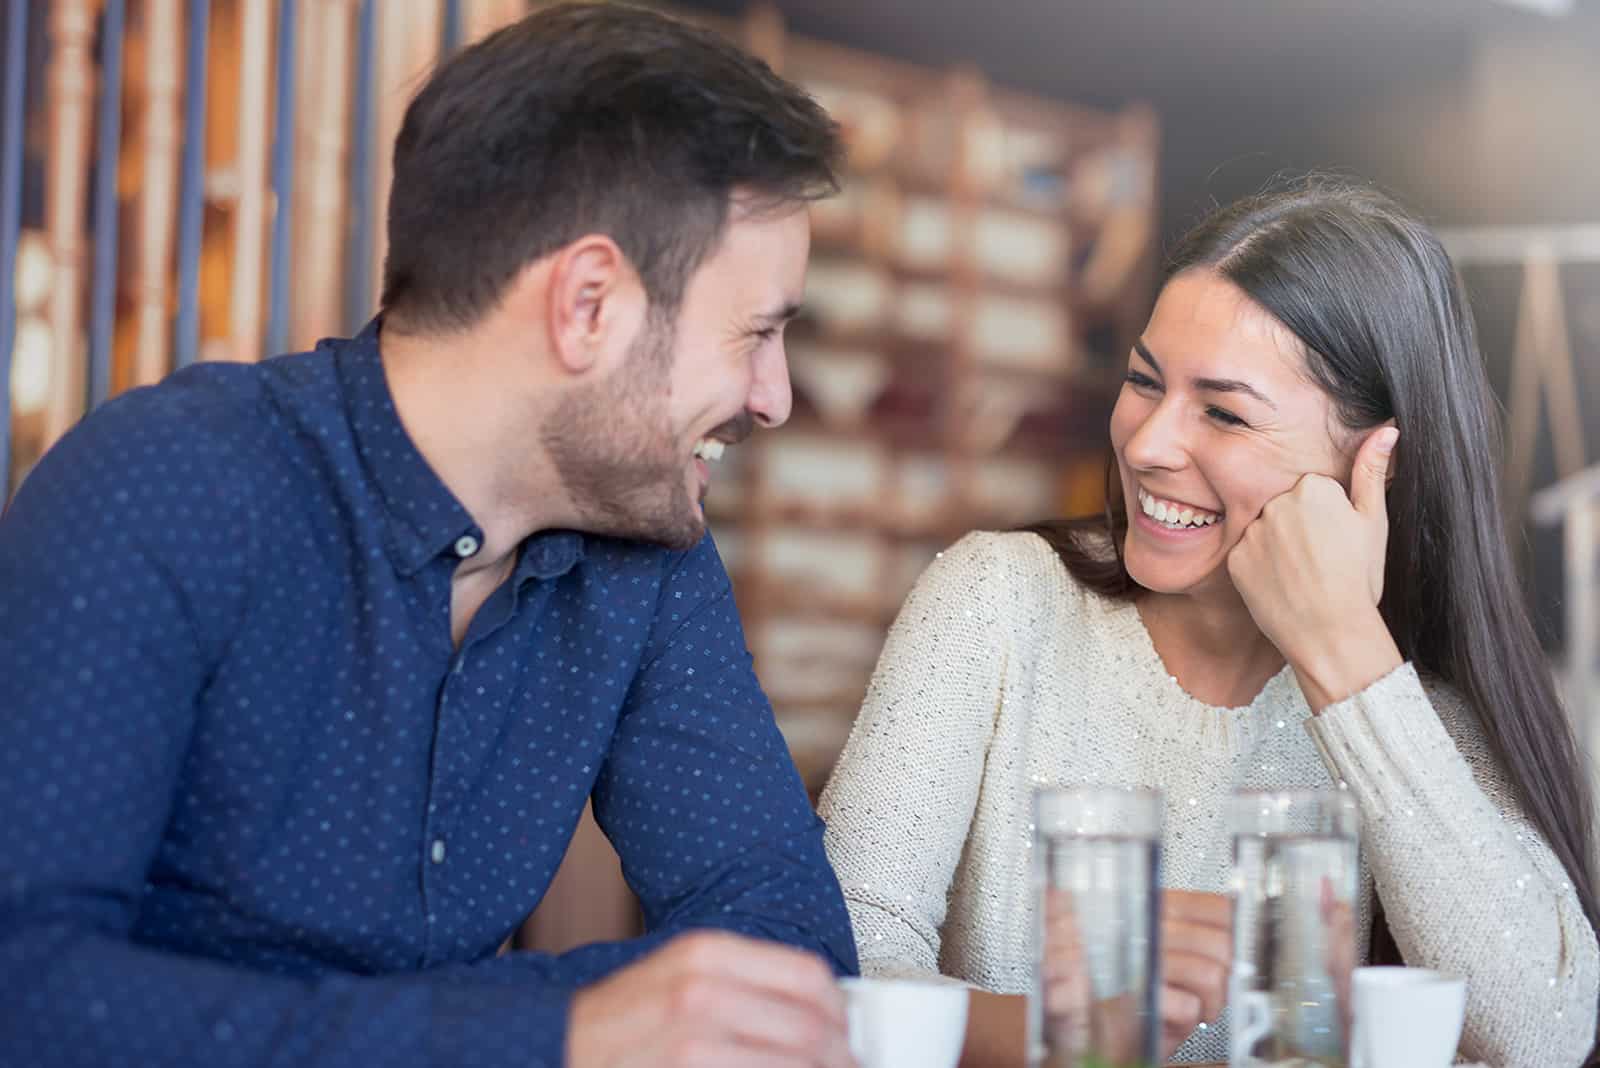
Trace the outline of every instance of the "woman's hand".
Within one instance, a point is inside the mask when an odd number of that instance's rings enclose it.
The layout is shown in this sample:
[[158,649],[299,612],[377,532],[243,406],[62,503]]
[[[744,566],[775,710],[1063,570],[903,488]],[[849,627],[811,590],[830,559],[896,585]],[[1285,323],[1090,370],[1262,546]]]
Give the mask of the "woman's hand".
[[1403,663],[1378,609],[1383,590],[1388,527],[1385,492],[1390,456],[1399,431],[1386,426],[1366,437],[1355,459],[1349,496],[1335,480],[1314,473],[1303,476],[1293,489],[1268,502],[1231,552],[1227,563],[1231,578],[1257,624],[1295,670],[1308,703],[1314,712],[1358,692]]
[[1073,1064],[1090,1052],[1110,1065],[1132,1064],[1143,1061],[1140,1003],[1131,991],[1116,991],[1108,997],[1096,997],[1070,892],[1051,890],[1045,897],[1045,953],[1042,969],[1046,1039],[1053,1051],[1065,1053]]
[[1087,959],[1080,935],[1070,892],[1049,889],[1044,897],[1044,951],[1041,973],[1045,1018],[1046,1040],[1056,1049],[1079,1051],[1088,1048],[1093,1002]]
[[[1161,927],[1163,985],[1160,996],[1162,1060],[1166,1060],[1200,1023],[1219,1019],[1226,1003],[1232,956],[1232,901],[1223,894],[1167,889],[1162,892]],[[1057,1049],[1079,1050],[1092,1049],[1116,1063],[1131,1062],[1139,1057],[1138,1005],[1129,994],[1096,1000],[1088,977],[1086,957],[1068,894],[1056,891],[1046,895],[1043,976],[1047,1037]]]
[[1353,1031],[1353,974],[1356,964],[1355,912],[1351,904],[1338,898],[1328,877],[1323,877],[1320,893],[1320,909],[1327,949],[1327,966],[1337,997],[1344,1040],[1347,1045],[1352,1041]]
[[1162,1057],[1167,1059],[1200,1023],[1218,1020],[1226,1003],[1233,951],[1231,898],[1221,894],[1165,889],[1162,896],[1162,932],[1163,988],[1161,993]]

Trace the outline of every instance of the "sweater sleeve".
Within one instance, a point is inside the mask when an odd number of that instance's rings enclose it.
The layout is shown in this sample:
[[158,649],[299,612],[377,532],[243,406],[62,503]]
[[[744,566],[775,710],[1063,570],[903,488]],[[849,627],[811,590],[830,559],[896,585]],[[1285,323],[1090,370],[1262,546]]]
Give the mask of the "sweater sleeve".
[[1600,948],[1563,866],[1522,811],[1469,710],[1455,694],[1442,688],[1425,691],[1414,669],[1406,664],[1351,698],[1333,705],[1306,723],[1332,775],[1348,785],[1361,809],[1363,841],[1388,924],[1407,963],[1466,977],[1469,1003],[1459,1051],[1466,1057],[1506,1068],[1553,1068],[1581,1063],[1594,1041],[1600,973]]
[[854,929],[863,976],[935,976],[939,971],[940,934],[948,894],[981,792],[986,756],[1000,704],[1007,652],[1003,621],[1005,573],[995,535],[974,534],[940,555],[921,576],[890,630],[859,716],[819,803],[826,824],[825,846],[840,880]]

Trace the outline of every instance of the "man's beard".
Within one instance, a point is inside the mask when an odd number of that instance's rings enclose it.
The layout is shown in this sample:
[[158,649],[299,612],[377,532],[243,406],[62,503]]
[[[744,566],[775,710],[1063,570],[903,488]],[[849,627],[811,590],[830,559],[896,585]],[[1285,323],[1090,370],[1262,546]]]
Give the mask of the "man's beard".
[[546,419],[539,436],[587,532],[658,543],[675,550],[691,549],[704,536],[704,520],[686,485],[687,457],[680,455],[669,415],[670,377],[675,332],[671,323],[651,312],[623,366],[606,379],[576,389]]

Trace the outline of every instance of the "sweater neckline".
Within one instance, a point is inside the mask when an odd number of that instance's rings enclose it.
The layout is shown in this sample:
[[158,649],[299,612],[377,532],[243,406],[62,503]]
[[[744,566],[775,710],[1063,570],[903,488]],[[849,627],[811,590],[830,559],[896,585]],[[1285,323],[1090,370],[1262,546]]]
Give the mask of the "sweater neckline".
[[1134,602],[1126,601],[1117,606],[1129,636],[1143,666],[1163,681],[1165,687],[1185,710],[1211,717],[1223,716],[1234,720],[1254,717],[1267,712],[1281,713],[1283,701],[1298,696],[1298,685],[1291,666],[1287,663],[1268,679],[1247,704],[1235,706],[1209,704],[1188,692],[1174,675],[1169,672]]

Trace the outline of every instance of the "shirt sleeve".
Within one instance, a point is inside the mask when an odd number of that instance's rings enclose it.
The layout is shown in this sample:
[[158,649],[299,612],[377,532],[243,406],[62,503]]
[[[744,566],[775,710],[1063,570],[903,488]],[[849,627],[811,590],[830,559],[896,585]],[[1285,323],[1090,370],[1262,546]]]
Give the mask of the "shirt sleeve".
[[[593,792],[596,820],[620,855],[624,877],[641,901],[647,926],[646,947],[690,928],[721,928],[819,953],[838,974],[854,974],[858,964],[840,889],[822,848],[822,830],[754,672],[726,573],[708,535],[693,551],[671,555],[643,662],[625,700],[611,748]],[[613,965],[634,943],[582,948],[566,956],[579,977]]]
[[561,960],[520,955],[481,966],[386,977],[335,975],[304,979],[272,975],[139,944],[134,935],[146,874],[159,847],[181,779],[198,702],[246,607],[255,522],[230,453],[237,438],[213,430],[166,389],[132,393],[98,410],[44,457],[0,521],[0,893],[0,1061],[44,1067],[138,1065],[340,1068],[348,1066],[561,1064],[571,983]]
[[968,838],[999,713],[1006,667],[1004,571],[992,535],[974,534],[940,555],[919,579],[890,630],[859,715],[819,805],[828,826],[826,846],[841,880],[866,974],[889,977],[938,976],[941,938],[950,888]]
[[1600,949],[1564,868],[1518,804],[1471,713],[1457,695],[1442,686],[1425,690],[1414,669],[1406,664],[1358,694],[1330,707],[1306,723],[1334,777],[1347,783],[1361,810],[1363,844],[1388,924],[1407,963],[1466,977],[1468,1002],[1460,1053],[1506,1068],[1535,1068],[1580,1063],[1593,1043],[1600,978]]

